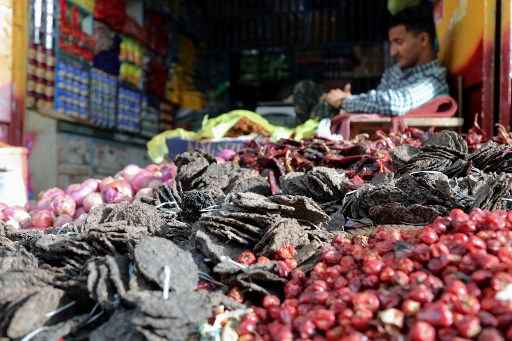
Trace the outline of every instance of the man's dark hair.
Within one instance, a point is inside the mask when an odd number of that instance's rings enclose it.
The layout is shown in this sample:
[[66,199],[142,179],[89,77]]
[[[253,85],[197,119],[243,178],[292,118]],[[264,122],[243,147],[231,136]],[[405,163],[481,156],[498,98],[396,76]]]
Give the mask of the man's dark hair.
[[393,28],[397,26],[404,25],[409,32],[420,33],[426,32],[430,39],[433,48],[435,49],[437,40],[436,29],[433,14],[433,8],[431,4],[423,3],[422,5],[409,7],[399,12],[391,18],[389,29]]

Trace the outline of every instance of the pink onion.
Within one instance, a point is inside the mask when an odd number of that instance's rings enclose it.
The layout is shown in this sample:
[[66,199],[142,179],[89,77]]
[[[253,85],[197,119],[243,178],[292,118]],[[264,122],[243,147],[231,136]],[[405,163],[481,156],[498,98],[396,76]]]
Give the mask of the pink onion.
[[3,210],[8,207],[8,205],[3,203],[0,203],[0,211],[4,211]]
[[87,213],[83,207],[79,207],[76,211],[74,217],[76,219],[80,217],[82,215],[87,215]]
[[107,177],[102,180],[99,185],[99,191],[102,192],[103,192],[106,186],[113,182],[118,180],[112,177]]
[[145,170],[141,170],[132,180],[130,183],[134,192],[137,192],[141,189],[145,187],[149,187],[148,184],[152,181],[156,179],[158,179],[149,171]]
[[51,207],[51,203],[53,199],[47,198],[42,198],[44,199],[40,199],[36,204],[35,210],[36,209],[50,209]]
[[229,161],[233,159],[233,158],[237,153],[237,152],[231,149],[224,149],[217,154],[217,158],[219,158],[225,161]]
[[46,191],[40,193],[38,197],[40,198],[38,199],[52,199],[56,196],[65,194],[65,193],[62,189],[54,187],[54,188],[49,189]]
[[156,164],[151,164],[147,166],[146,165],[145,170],[146,170],[152,173],[156,172],[160,170],[160,166]]
[[125,201],[131,201],[133,194],[132,189],[130,185],[127,181],[123,180],[116,180],[106,185],[102,191],[103,198],[106,203],[119,203]]
[[122,171],[117,174],[123,177],[123,179],[124,179],[130,182],[131,182],[134,177],[142,170],[139,166],[133,164],[126,166]]
[[32,213],[32,217],[31,222],[32,227],[41,229],[45,229],[52,226],[54,221],[52,212],[48,210],[39,210]]
[[61,215],[56,218],[55,219],[53,226],[56,227],[61,227],[65,225],[66,224],[73,222],[73,217],[70,216],[65,214],[66,215]]
[[19,224],[22,228],[26,228],[30,225],[31,219],[30,215],[24,208],[15,206],[16,207],[11,207],[5,208],[2,212],[4,216],[5,220],[11,220],[11,219],[19,223]]
[[100,180],[94,179],[87,179],[80,184],[79,189],[73,192],[69,193],[78,205],[81,205],[85,197],[91,193],[98,191],[100,184]]
[[58,188],[53,188],[51,189],[40,193],[39,198],[39,200],[36,205],[36,209],[51,209],[51,204],[54,199],[66,195],[66,193],[60,189]]
[[73,197],[69,195],[63,195],[65,196],[55,197],[51,203],[51,208],[55,214],[56,216],[65,215],[73,216],[75,214],[76,208],[76,203]]
[[70,194],[74,192],[79,190],[81,188],[80,184],[72,184],[67,187],[65,192],[66,194]]
[[99,186],[101,182],[100,180],[96,179],[88,179],[84,181],[83,181],[81,185],[88,188],[94,192],[99,190]]
[[146,187],[148,188],[143,188],[139,190],[136,194],[134,198],[134,200],[138,200],[142,198],[152,198],[153,196],[153,188],[150,188]]
[[166,164],[161,167],[162,176],[161,179],[165,182],[176,177],[177,172],[177,168],[174,163],[169,163],[171,164]]
[[94,191],[92,188],[85,186],[82,183],[79,190],[69,193],[69,196],[74,200],[77,205],[81,205],[84,198]]
[[95,193],[90,193],[82,202],[85,212],[90,212],[93,208],[101,206],[104,204],[102,196],[100,193],[94,192]]

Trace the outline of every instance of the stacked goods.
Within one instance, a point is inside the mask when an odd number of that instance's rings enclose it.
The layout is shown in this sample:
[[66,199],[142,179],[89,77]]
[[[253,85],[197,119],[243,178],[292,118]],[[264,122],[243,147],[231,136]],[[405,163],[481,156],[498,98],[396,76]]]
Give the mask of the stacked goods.
[[60,51],[84,61],[91,61],[93,60],[96,41],[91,32],[87,32],[86,25],[82,25],[84,21],[91,16],[91,8],[90,4],[82,3],[78,1],[60,0],[58,5],[59,21],[58,48]]
[[91,68],[91,83],[90,87],[91,91],[90,96],[90,122],[99,127],[108,128],[112,128],[115,126],[116,118],[116,106],[117,84],[118,86],[117,78],[95,68]]
[[56,19],[54,6],[54,2],[50,0],[43,0],[31,6],[31,16],[34,22],[30,29],[30,33],[31,37],[27,67],[27,106],[32,107],[38,106],[44,108],[50,107],[54,94],[55,68],[55,48],[54,44],[55,32],[55,23]]
[[121,84],[118,89],[117,114],[117,127],[119,130],[131,132],[139,132],[140,130],[142,106],[142,96],[141,92],[132,89]]
[[89,94],[90,70],[88,66],[79,62],[70,60],[68,61],[62,61],[57,64],[56,71],[56,77],[55,81],[56,85],[55,100],[54,104],[55,110],[73,118],[88,119],[89,115]]
[[143,68],[144,66],[144,47],[136,41],[127,37],[123,37],[120,48],[120,56],[119,56],[121,63],[119,79],[139,89],[142,89],[144,72]]
[[152,97],[143,96],[142,110],[141,119],[141,135],[148,137],[153,137],[159,133],[159,123],[160,117],[158,100]]

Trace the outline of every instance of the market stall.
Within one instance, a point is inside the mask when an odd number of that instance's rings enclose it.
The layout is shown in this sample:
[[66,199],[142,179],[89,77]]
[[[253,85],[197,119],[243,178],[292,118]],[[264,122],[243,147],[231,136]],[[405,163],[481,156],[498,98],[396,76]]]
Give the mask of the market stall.
[[[323,85],[338,86],[350,80],[361,91],[374,87],[387,62],[383,25],[396,13],[421,1],[287,1],[130,1],[32,0],[26,13],[28,45],[23,103],[28,108],[22,120],[0,110],[0,123],[9,131],[25,120],[25,142],[0,143],[0,339],[25,341],[44,340],[202,340],[206,341],[375,340],[508,340],[512,338],[512,133],[507,124],[492,129],[493,119],[507,123],[508,112],[496,116],[490,108],[507,92],[509,80],[500,78],[505,86],[496,94],[488,76],[497,76],[494,51],[487,49],[493,23],[510,21],[490,15],[511,9],[504,1],[480,6],[472,2],[438,1],[435,6],[443,60],[458,79],[463,100],[440,96],[445,106],[430,102],[418,108],[452,119],[449,131],[413,112],[383,120],[381,115],[335,114],[331,117],[312,116],[298,123],[295,106],[287,100],[290,84],[310,75]],[[476,30],[450,55],[451,37],[466,26]],[[20,89],[0,94],[0,98],[18,98]],[[476,9],[486,15],[472,27]],[[387,14],[369,18],[370,9]],[[20,11],[15,13],[15,22],[23,27]],[[411,124],[419,117],[431,125]],[[17,74],[8,80],[21,85]],[[505,95],[499,103],[508,111]]]

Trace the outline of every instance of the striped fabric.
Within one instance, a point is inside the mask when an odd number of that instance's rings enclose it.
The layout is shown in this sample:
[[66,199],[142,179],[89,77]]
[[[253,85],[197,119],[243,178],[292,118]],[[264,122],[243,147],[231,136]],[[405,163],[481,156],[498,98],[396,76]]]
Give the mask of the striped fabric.
[[377,89],[358,95],[353,95],[346,98],[343,104],[343,108],[346,112],[363,113],[376,113],[389,116],[398,116],[406,114],[407,112],[428,102],[438,96],[449,95],[449,90],[446,78],[446,70],[437,60],[427,64],[419,65],[409,69],[403,70],[397,65],[386,70]]

